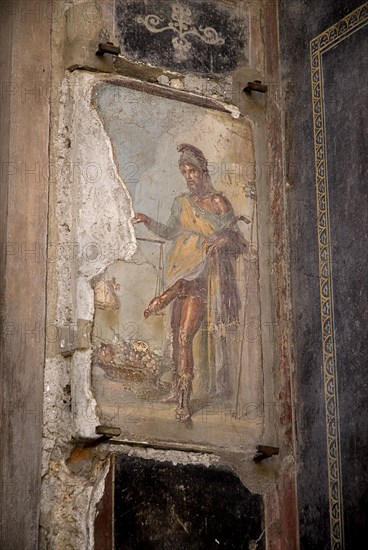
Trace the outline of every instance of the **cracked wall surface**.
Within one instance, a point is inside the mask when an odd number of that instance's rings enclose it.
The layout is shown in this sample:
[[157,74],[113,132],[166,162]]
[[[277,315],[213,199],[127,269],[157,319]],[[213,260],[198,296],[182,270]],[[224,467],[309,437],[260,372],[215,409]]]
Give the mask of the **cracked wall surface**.
[[252,121],[257,169],[258,205],[261,221],[258,225],[260,247],[260,272],[264,374],[267,379],[262,397],[266,403],[264,428],[261,443],[279,445],[284,438],[278,429],[279,405],[276,390],[279,386],[275,342],[279,335],[271,297],[274,283],[270,275],[272,239],[269,232],[269,173],[265,130],[266,100],[260,95],[247,96],[242,90],[248,80],[266,79],[262,2],[224,2],[226,9],[245,10],[249,23],[250,40],[246,63],[241,63],[230,73],[206,76],[140,62],[124,56],[114,59],[110,55],[95,56],[97,42],[118,41],[113,0],[95,4],[78,1],[59,2],[56,7],[51,40],[52,54],[49,237],[46,359],[45,368],[41,527],[41,547],[47,549],[94,549],[93,528],[97,505],[103,494],[111,454],[121,452],[159,461],[210,465],[227,464],[235,470],[250,491],[265,493],[274,491],[282,472],[293,468],[290,448],[281,445],[280,455],[257,467],[249,448],[240,453],[204,454],[173,450],[140,449],[124,441],[119,445],[93,446],[97,438],[95,428],[102,423],[91,385],[91,344],[93,323],[95,318],[94,285],[114,262],[129,259],[137,248],[131,220],[133,213],[131,197],[114,159],[110,140],[93,105],[94,86],[109,79],[130,78],[159,85],[173,93],[182,92],[221,102],[236,116],[245,115]]

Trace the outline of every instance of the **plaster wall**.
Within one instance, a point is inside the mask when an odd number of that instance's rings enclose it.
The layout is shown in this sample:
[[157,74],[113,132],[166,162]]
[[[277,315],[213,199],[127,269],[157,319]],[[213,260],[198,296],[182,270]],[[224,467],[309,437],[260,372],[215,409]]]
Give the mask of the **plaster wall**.
[[[245,437],[244,452],[222,452],[217,455],[169,450],[137,450],[126,443],[119,446],[119,451],[158,460],[184,463],[229,464],[252,492],[273,494],[284,475],[293,471],[292,440],[289,412],[291,405],[287,392],[288,380],[287,317],[285,278],[285,258],[280,251],[285,241],[284,218],[275,216],[275,211],[283,209],[283,191],[276,191],[282,180],[282,161],[270,150],[266,132],[276,125],[270,120],[268,99],[262,94],[244,94],[243,89],[249,80],[260,79],[269,84],[276,120],[281,111],[278,95],[277,67],[271,67],[269,50],[277,47],[277,35],[265,36],[265,27],[277,13],[261,2],[218,2],[237,16],[246,17],[248,22],[248,53],[235,68],[212,75],[203,75],[189,70],[175,70],[140,62],[124,54],[114,61],[110,55],[95,56],[97,42],[118,41],[114,1],[99,3],[63,1],[53,5],[51,44],[50,195],[49,199],[46,362],[45,366],[41,525],[41,548],[94,548],[93,527],[97,505],[102,495],[111,452],[116,452],[117,446],[102,445],[94,447],[96,428],[101,422],[91,386],[91,333],[94,317],[94,299],[91,281],[115,261],[128,259],[135,251],[136,243],[132,223],[132,203],[127,187],[115,164],[109,140],[91,104],[93,85],[108,78],[124,78],[153,83],[173,92],[182,92],[221,102],[234,115],[242,115],[252,120],[258,196],[259,221],[258,226],[262,323],[260,336],[263,348],[264,404],[262,443],[280,446],[280,456],[269,460],[269,465],[256,466],[253,461],[254,450]],[[279,361],[284,365],[283,376],[279,375]]]
[[[367,3],[358,1],[337,2],[281,2],[280,24],[289,30],[281,36],[282,75],[286,102],[285,141],[287,164],[288,200],[291,252],[290,256],[293,316],[293,351],[296,368],[295,394],[298,456],[298,499],[301,548],[354,548],[365,538],[367,530],[366,508],[360,504],[366,497],[366,473],[363,466],[366,449],[367,400],[365,371],[366,291],[365,277],[366,253],[366,209],[367,197],[362,175],[366,168],[366,140],[360,137],[365,125],[365,106],[367,96],[365,54],[367,46]],[[326,51],[321,53],[314,45],[323,36],[329,36]],[[333,365],[331,369],[326,353],[328,337],[332,337]],[[322,129],[318,128],[318,92],[321,99]],[[321,232],[325,214],[328,231],[327,245]],[[324,145],[322,157],[318,142],[321,134]],[[320,185],[323,164],[325,189]],[[326,272],[329,278],[330,291],[326,293]],[[329,247],[325,265],[323,245]],[[319,57],[318,68],[315,59],[316,50]],[[328,307],[323,302],[326,294],[328,299]]]

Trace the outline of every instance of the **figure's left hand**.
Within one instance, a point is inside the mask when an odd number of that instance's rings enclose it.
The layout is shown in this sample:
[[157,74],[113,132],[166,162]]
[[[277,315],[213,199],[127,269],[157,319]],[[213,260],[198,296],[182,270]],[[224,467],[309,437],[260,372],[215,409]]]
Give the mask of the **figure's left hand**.
[[211,256],[213,255],[229,243],[229,241],[228,237],[223,236],[219,236],[221,237],[218,237],[211,243],[207,249],[207,253]]

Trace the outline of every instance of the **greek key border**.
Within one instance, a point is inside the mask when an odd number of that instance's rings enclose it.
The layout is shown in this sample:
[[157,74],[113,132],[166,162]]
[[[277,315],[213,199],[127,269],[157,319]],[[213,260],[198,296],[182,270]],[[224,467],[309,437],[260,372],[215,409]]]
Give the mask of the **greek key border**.
[[334,46],[368,22],[368,1],[315,38],[310,42],[310,56],[313,114],[316,187],[319,261],[320,295],[324,383],[328,478],[330,530],[331,550],[340,550],[344,548],[343,504],[342,493],[340,437],[339,422],[338,389],[333,312],[333,287],[330,248],[330,229],[327,163],[326,152],[324,84],[323,77],[322,54]]

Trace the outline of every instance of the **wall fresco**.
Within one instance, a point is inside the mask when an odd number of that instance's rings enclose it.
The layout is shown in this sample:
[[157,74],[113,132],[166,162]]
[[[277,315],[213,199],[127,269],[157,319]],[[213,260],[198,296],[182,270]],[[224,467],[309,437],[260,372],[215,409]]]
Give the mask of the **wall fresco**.
[[127,261],[116,261],[91,282],[95,290],[94,347],[92,375],[94,391],[102,421],[123,427],[123,438],[148,441],[165,440],[202,445],[239,447],[243,442],[256,440],[263,428],[262,379],[257,247],[257,220],[254,149],[251,123],[243,118],[235,119],[230,114],[105,82],[95,86],[94,104],[111,144],[117,169],[131,196],[137,247],[135,254]]
[[147,2],[143,0],[119,0],[116,4],[116,29],[123,55],[131,60],[145,62],[155,66],[182,71],[187,71],[206,74],[216,74],[230,73],[240,65],[249,63],[249,16],[243,3],[200,2],[189,0],[184,2],[161,0],[151,0]]

